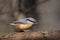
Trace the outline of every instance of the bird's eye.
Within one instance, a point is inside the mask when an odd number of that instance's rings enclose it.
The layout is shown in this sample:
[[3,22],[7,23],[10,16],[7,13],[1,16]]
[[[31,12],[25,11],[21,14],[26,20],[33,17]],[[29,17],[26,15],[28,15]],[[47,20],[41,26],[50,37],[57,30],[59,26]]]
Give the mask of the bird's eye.
[[27,20],[29,20],[28,18]]

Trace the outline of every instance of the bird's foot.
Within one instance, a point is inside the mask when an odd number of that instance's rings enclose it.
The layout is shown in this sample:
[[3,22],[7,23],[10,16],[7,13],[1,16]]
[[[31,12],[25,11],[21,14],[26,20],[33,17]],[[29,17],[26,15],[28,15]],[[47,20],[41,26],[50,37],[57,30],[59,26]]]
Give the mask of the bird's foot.
[[31,29],[27,30],[24,30],[24,32],[31,32]]

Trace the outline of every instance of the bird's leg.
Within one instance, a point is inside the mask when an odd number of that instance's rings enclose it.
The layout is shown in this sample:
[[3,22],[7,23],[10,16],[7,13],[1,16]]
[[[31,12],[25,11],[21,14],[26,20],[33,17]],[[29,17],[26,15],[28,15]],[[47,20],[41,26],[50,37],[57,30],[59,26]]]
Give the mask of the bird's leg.
[[27,29],[29,30],[24,30],[24,32],[31,32],[31,29]]
[[15,32],[24,32],[24,30],[15,30]]

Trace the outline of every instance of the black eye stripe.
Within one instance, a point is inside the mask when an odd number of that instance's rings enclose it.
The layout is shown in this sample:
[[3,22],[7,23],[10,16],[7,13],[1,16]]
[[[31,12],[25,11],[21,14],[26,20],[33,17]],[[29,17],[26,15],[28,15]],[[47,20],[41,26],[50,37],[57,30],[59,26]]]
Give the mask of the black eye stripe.
[[35,22],[28,19],[27,20],[32,22],[35,23]]

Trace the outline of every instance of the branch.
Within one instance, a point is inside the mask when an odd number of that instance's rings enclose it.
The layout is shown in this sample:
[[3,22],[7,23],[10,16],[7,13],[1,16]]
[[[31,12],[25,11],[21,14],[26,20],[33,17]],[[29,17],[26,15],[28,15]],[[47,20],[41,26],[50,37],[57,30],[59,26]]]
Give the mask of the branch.
[[46,40],[44,39],[49,40],[54,40],[52,39],[56,40],[60,39],[60,34],[58,33],[48,33],[36,32],[20,32],[22,33],[17,32],[16,33],[12,33],[3,35],[0,35],[0,40]]

